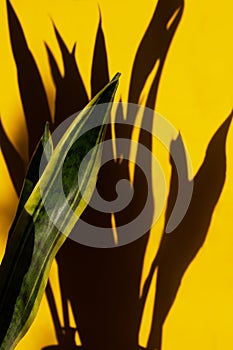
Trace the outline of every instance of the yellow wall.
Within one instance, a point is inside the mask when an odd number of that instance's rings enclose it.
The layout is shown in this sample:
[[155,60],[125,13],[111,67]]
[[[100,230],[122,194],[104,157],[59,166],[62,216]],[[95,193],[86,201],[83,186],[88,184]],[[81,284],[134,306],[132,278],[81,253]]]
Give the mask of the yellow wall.
[[[213,1],[188,0],[185,5],[185,10],[168,55],[161,79],[156,110],[165,116],[181,131],[191,156],[195,174],[203,159],[207,145],[216,130],[231,111],[233,98],[232,81],[233,81],[232,18],[233,6],[231,0]],[[233,196],[233,128],[231,127],[227,141],[227,176],[225,185],[214,215],[205,245],[185,275],[178,296],[165,324],[163,339],[163,350],[193,350],[228,349],[232,348],[233,278],[233,241],[232,218]],[[27,40],[39,67],[47,93],[50,98],[50,106],[53,111],[54,89],[44,46],[45,39],[55,54],[61,66],[62,61],[51,24],[50,17],[54,20],[69,48],[77,41],[77,60],[88,91],[90,92],[90,73],[95,32],[98,24],[98,8],[95,0],[67,1],[42,0],[36,3],[24,0],[12,0],[12,4],[24,28]],[[131,69],[137,48],[151,17],[156,4],[155,0],[140,1],[130,0],[119,1],[100,0],[99,4],[102,12],[111,76],[117,71],[122,72],[120,91],[126,101]],[[17,84],[16,71],[9,40],[5,3],[1,1],[0,8],[0,110],[2,121],[10,137],[21,154],[26,158],[27,136]],[[38,349],[56,342],[53,327],[45,297],[38,315],[31,329],[17,347],[17,350]],[[0,249],[3,254],[7,230],[14,215],[17,199],[1,154],[0,157],[0,206],[1,234]],[[140,335],[141,344],[145,346],[151,315],[151,306],[154,291],[151,289]],[[154,255],[154,249],[148,247],[143,274],[148,272],[150,262]],[[56,268],[54,264],[51,277],[53,288],[58,291],[56,276]],[[163,219],[158,222],[157,232],[162,229]],[[151,242],[159,240],[152,237]]]

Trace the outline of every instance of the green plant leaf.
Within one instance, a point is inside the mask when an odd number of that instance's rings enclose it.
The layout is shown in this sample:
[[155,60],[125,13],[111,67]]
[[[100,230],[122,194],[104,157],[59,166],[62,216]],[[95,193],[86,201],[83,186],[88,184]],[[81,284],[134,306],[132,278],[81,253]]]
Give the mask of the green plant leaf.
[[53,146],[52,139],[49,128],[49,123],[47,122],[45,126],[45,129],[41,139],[38,144],[33,154],[27,170],[26,176],[24,180],[23,186],[21,191],[18,205],[15,217],[10,229],[9,236],[11,235],[14,230],[16,224],[22,210],[23,210],[24,206],[33,190],[35,186],[39,179],[39,171],[41,158],[44,152],[47,162],[49,161],[52,155],[53,151]]
[[[88,151],[101,142],[104,136],[105,124],[109,116],[111,106],[109,102],[113,101],[119,78],[119,73],[113,79],[87,106],[73,121],[58,143],[43,173],[26,202],[10,235],[0,270],[0,350],[9,350],[14,348],[30,326],[36,315],[47,281],[52,262],[58,250],[69,234],[88,203],[86,198],[90,199],[95,186],[97,174],[100,166],[101,158],[101,147],[96,147],[91,157],[85,157],[81,175],[81,182],[77,182],[77,173],[82,160]],[[82,133],[96,116],[101,121],[101,125],[83,134]],[[64,203],[64,197],[60,194],[59,181],[61,176],[68,205]],[[99,104],[103,104],[101,116],[96,107]],[[81,192],[86,195],[84,200]]]

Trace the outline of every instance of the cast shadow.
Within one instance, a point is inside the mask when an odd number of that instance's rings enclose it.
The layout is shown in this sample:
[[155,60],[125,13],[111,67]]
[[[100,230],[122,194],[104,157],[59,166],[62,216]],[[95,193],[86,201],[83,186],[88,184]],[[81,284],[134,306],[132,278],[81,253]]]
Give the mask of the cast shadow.
[[19,20],[9,0],[7,0],[7,9],[9,29],[12,51],[16,65],[17,71],[18,84],[28,131],[29,143],[29,157],[30,159],[43,133],[46,121],[51,122],[51,117],[47,98],[41,77],[34,58],[29,48],[22,28]]
[[[98,349],[116,349],[135,350],[138,346],[138,337],[142,314],[142,300],[140,300],[140,284],[144,257],[149,235],[148,231],[143,237],[128,245],[112,249],[99,249],[83,246],[69,239],[64,244],[57,255],[60,285],[62,296],[64,327],[62,327],[57,314],[53,293],[49,283],[46,291],[59,345],[46,348],[77,349],[74,339],[75,330],[70,327],[68,308],[68,300],[70,302],[83,347],[87,350]],[[223,148],[228,126],[226,126],[214,138],[209,147],[206,158],[194,181],[194,196],[184,220],[172,234],[163,236],[157,257],[152,269],[158,267],[157,291],[152,327],[147,349],[161,345],[161,331],[168,312],[174,300],[183,274],[205,240],[212,214],[224,182],[224,176],[215,176],[211,187],[210,174],[214,167],[213,148],[216,156],[218,146],[219,156],[221,161],[218,165],[218,171],[225,170],[225,161]],[[157,68],[145,105],[154,109],[163,66],[173,37],[182,16],[184,4],[182,0],[163,1],[159,0],[150,23],[138,49],[132,71],[128,102],[139,103],[139,99],[146,80],[156,64]],[[52,122],[47,100],[41,77],[32,54],[29,49],[20,23],[9,1],[7,5],[11,45],[17,69],[19,87],[29,134],[29,154],[31,155],[43,131],[45,120]],[[64,77],[60,72],[54,56],[47,44],[46,47],[52,76],[56,89],[55,114],[55,127],[72,114],[82,109],[89,101],[75,58],[75,44],[70,53],[55,24],[54,30],[62,55],[64,67]],[[122,178],[130,180],[127,157],[130,149],[126,149],[123,154],[117,149],[117,161],[112,161],[102,168],[98,178],[97,187],[103,198],[110,201],[116,198],[115,185]],[[93,57],[91,84],[92,97],[109,81],[108,62],[101,17],[100,17]],[[125,210],[115,215],[117,226],[123,225],[136,217],[145,203],[149,191],[146,181],[153,182],[150,174],[147,180],[140,168],[136,166],[134,180],[134,198]],[[99,227],[111,227],[111,215],[95,211],[89,205],[81,218]],[[120,106],[116,118],[122,123],[116,127],[116,136],[131,139],[134,121],[130,127],[124,123],[123,111]],[[176,177],[174,163],[167,212],[167,220],[176,194]],[[138,141],[151,151],[152,145],[151,134],[141,130]],[[154,208],[153,204],[148,212],[148,223],[152,219]],[[147,173],[151,174],[151,157],[147,161]],[[132,117],[129,109],[125,118],[135,121],[136,114]],[[209,190],[206,196],[206,205],[201,193],[202,189]],[[105,139],[112,138],[109,127]],[[143,155],[138,150],[136,164]],[[201,204],[204,208],[203,212],[195,212]],[[175,257],[176,263],[171,263],[172,253]],[[149,122],[143,117],[142,126]],[[185,232],[189,232],[190,240],[185,236]],[[200,225],[195,228],[193,222]],[[164,277],[169,273],[170,279]]]
[[5,161],[14,187],[18,196],[19,196],[22,186],[25,174],[25,163],[20,155],[11,142],[2,124],[1,118],[0,120],[0,145],[3,156]]
[[[140,284],[144,257],[149,235],[148,231],[144,236],[127,245],[112,249],[99,249],[83,246],[70,240],[66,241],[57,256],[64,309],[64,317],[68,326],[67,302],[70,301],[72,309],[81,340],[84,349],[137,349],[139,331],[141,320],[140,297]],[[130,86],[130,102],[139,103],[139,94],[136,89],[140,80],[140,93],[146,79],[155,64],[158,60],[158,68],[146,102],[146,106],[154,108],[161,74],[166,55],[173,36],[180,20],[183,8],[183,1],[174,1],[171,7],[163,1],[159,1],[159,9],[156,8],[150,24],[145,34],[136,56]],[[97,185],[98,191],[103,198],[110,201],[116,198],[115,184],[122,178],[129,180],[129,174],[127,157],[130,149],[125,149],[123,155],[117,148],[117,160],[109,162],[100,170]],[[126,209],[115,215],[116,226],[124,225],[135,218],[144,206],[148,193],[147,181],[152,182],[151,175],[151,160],[148,156],[147,163],[147,180],[138,166],[135,170],[134,183],[134,198]],[[93,210],[89,205],[82,216],[83,220],[98,227],[111,227],[111,215]],[[131,139],[133,129],[133,125],[128,126],[124,121],[123,111],[120,105],[117,114],[117,119],[122,124],[116,127],[117,138]],[[151,151],[152,145],[151,134],[141,130],[138,141]],[[158,33],[162,38],[152,51],[147,55],[148,47],[152,48]],[[152,218],[154,209],[153,204],[147,214],[149,223]],[[143,155],[138,150],[136,164]],[[100,61],[106,62],[106,52]],[[142,128],[145,122],[148,126],[148,121],[143,118]],[[77,278],[71,278],[74,270]],[[167,28],[167,22],[172,25]],[[75,229],[78,231],[78,222]],[[129,117],[132,121],[132,113]],[[163,29],[159,30],[161,25]],[[143,79],[138,77],[142,75]]]
[[[148,350],[155,349],[160,350],[162,345],[162,328],[168,314],[174,302],[184,274],[204,243],[208,232],[214,210],[222,191],[224,185],[226,174],[226,158],[225,147],[227,134],[232,118],[232,113],[219,128],[214,135],[209,143],[203,163],[194,178],[194,183],[193,192],[190,204],[186,213],[181,223],[170,233],[166,233],[166,227],[176,200],[178,189],[178,179],[176,167],[171,157],[171,161],[172,173],[170,185],[170,190],[167,207],[164,233],[163,234],[159,249],[152,265],[151,270],[145,283],[142,299],[142,303],[144,304],[153,275],[156,268],[158,269],[156,285],[156,293],[154,305],[153,319],[148,342]],[[185,163],[185,154],[178,139],[171,143],[171,155],[174,151],[181,156]],[[188,178],[185,179],[189,182]]]

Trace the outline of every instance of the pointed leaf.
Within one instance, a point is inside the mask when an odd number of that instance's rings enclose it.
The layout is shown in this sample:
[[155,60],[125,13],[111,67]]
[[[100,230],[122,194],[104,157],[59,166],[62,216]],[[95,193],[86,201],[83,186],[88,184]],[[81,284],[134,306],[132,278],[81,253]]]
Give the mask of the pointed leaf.
[[39,179],[39,171],[40,163],[43,152],[45,152],[45,155],[48,162],[50,160],[53,150],[52,140],[49,128],[48,123],[46,123],[44,133],[33,155],[27,171],[27,173],[24,181],[22,190],[20,196],[18,205],[15,217],[12,225],[10,229],[9,236],[10,236],[14,229],[16,223],[24,206],[33,190],[35,186]]
[[[103,139],[105,127],[111,106],[108,102],[112,102],[118,83],[119,73],[114,78],[87,106],[93,108],[85,108],[74,120],[57,145],[45,170],[26,203],[8,242],[0,271],[0,350],[6,350],[13,349],[28,329],[36,315],[48,278],[49,271],[54,257],[62,244],[71,231],[87,204],[83,199],[81,193],[90,198],[94,189],[101,160],[101,148],[97,147],[91,157],[85,159],[81,184],[74,180],[74,176],[85,154]],[[62,173],[64,188],[69,205],[65,204],[58,187],[60,174]],[[98,117],[102,125],[91,130],[80,136],[92,120]],[[101,115],[96,109],[96,104],[104,104]]]

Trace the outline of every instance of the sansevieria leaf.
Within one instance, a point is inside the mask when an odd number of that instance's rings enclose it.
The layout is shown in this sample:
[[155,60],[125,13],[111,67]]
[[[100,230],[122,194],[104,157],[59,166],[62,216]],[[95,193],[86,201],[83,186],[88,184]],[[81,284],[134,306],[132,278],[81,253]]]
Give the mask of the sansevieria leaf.
[[[34,155],[25,183],[16,217],[9,236],[5,253],[0,270],[0,350],[6,350],[13,349],[28,329],[36,315],[47,281],[52,262],[58,250],[69,234],[88,203],[94,189],[101,160],[101,147],[96,145],[100,144],[104,136],[105,124],[108,120],[111,106],[118,83],[119,73],[113,79],[88,105],[83,111],[78,114],[63,135],[53,151],[49,139],[48,129],[47,128],[41,142],[47,138],[49,145],[45,145],[45,159],[48,163],[33,190],[35,176],[30,177],[34,170],[33,163],[37,169],[39,149]],[[94,120],[98,119],[97,127],[92,127]],[[84,157],[91,149],[95,150],[88,156]],[[62,182],[63,191],[61,191],[60,182]],[[81,174],[79,168],[82,161]],[[101,108],[96,107],[101,104]]]
[[44,152],[45,162],[49,160],[53,152],[53,148],[52,139],[49,128],[49,123],[47,122],[45,126],[45,129],[40,141],[37,146],[35,150],[29,165],[26,176],[24,180],[23,187],[20,194],[20,197],[16,214],[13,223],[10,228],[9,237],[14,230],[14,229],[23,208],[34,188],[39,179],[39,170],[40,166],[41,158]]

